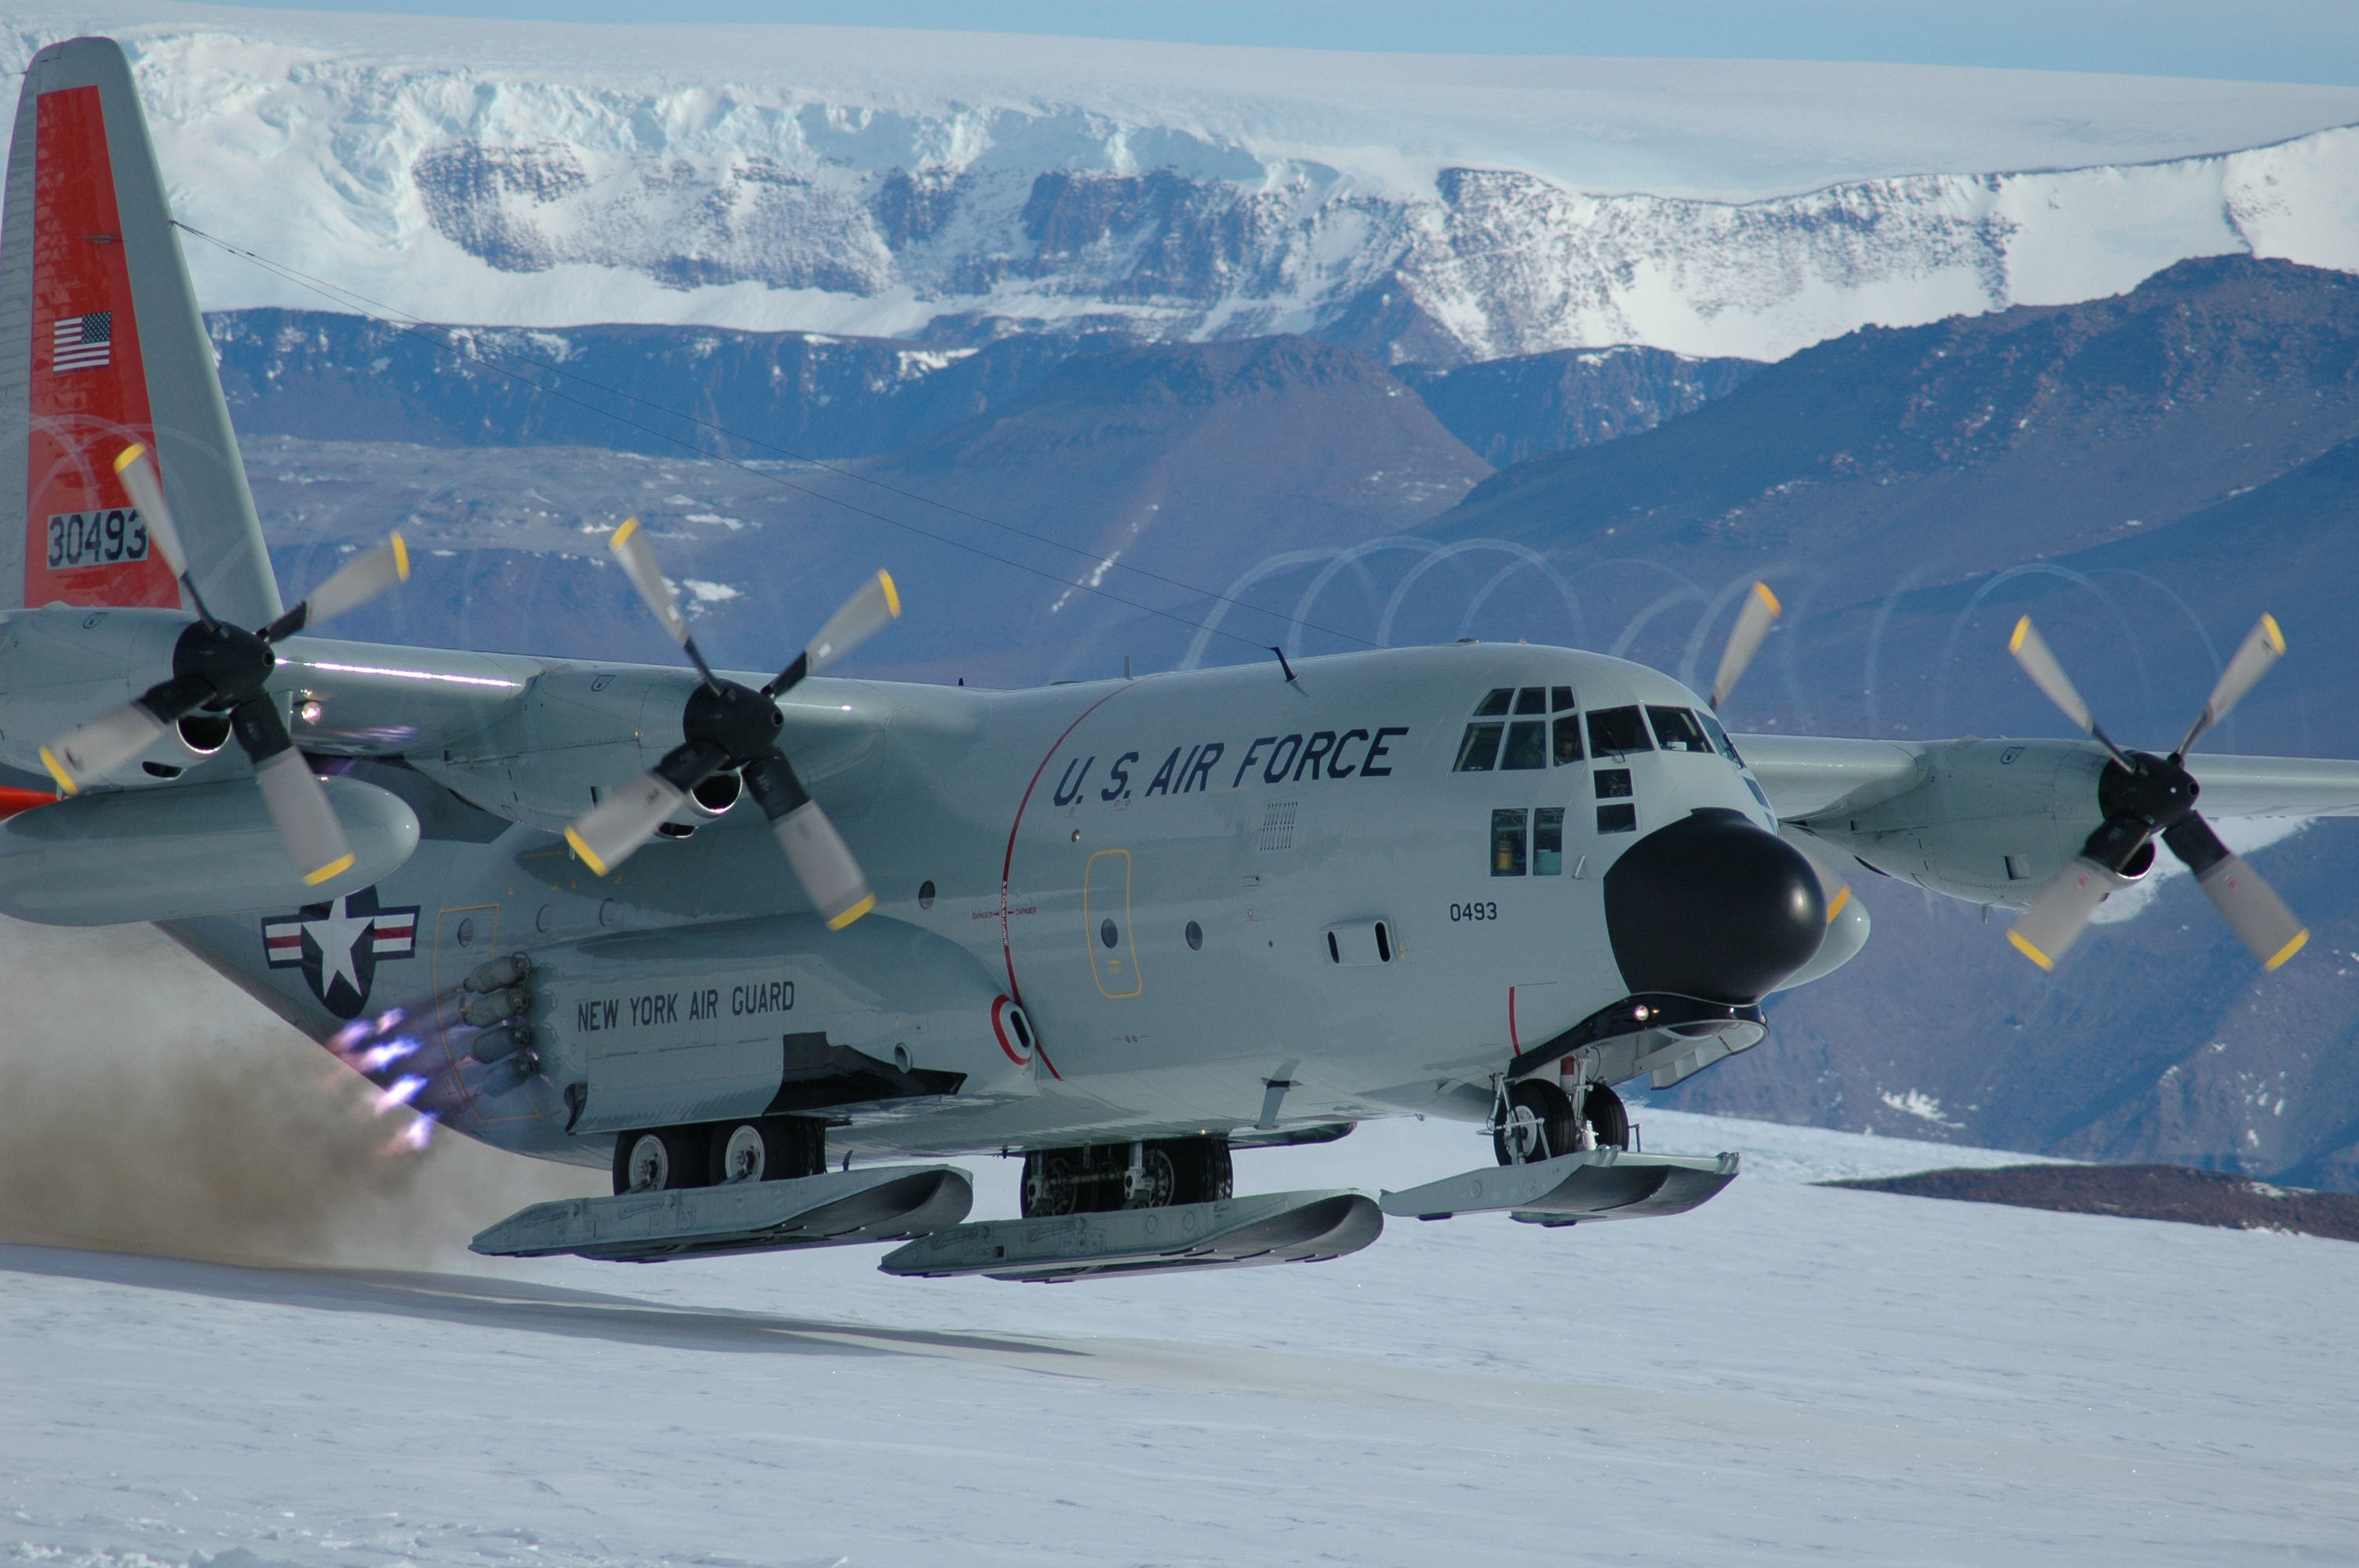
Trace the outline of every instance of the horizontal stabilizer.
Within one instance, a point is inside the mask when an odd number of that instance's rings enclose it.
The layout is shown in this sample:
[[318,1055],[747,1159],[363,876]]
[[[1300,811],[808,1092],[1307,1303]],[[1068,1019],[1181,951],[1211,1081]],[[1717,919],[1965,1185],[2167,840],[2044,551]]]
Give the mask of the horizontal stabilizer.
[[671,1259],[904,1239],[960,1223],[973,1206],[970,1174],[952,1166],[886,1166],[802,1177],[547,1202],[527,1207],[475,1236],[470,1249],[481,1255],[529,1257],[568,1254],[605,1260],[653,1262]]
[[1207,1203],[980,1223],[934,1232],[891,1253],[879,1265],[884,1271],[908,1278],[980,1274],[995,1279],[1048,1282],[1092,1277],[1333,1260],[1365,1247],[1381,1234],[1383,1220],[1374,1199],[1352,1191],[1310,1191],[1251,1195]]
[[1507,1212],[1518,1219],[1552,1226],[1588,1220],[1658,1217],[1690,1211],[1715,1195],[1738,1175],[1739,1155],[1732,1152],[1712,1156],[1647,1155],[1603,1148],[1525,1164],[1488,1167],[1381,1196],[1383,1212],[1395,1217],[1438,1220],[1466,1213]]

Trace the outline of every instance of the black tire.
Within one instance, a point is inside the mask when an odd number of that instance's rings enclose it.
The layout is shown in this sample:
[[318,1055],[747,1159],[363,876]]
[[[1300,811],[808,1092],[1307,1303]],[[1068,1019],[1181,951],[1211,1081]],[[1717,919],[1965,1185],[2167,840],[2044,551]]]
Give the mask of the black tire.
[[1230,1150],[1224,1139],[1210,1137],[1170,1141],[1163,1146],[1171,1153],[1179,1177],[1171,1203],[1189,1204],[1223,1200],[1234,1195],[1234,1173]]
[[741,1180],[776,1181],[819,1174],[825,1169],[825,1124],[817,1119],[802,1117],[767,1117],[715,1124],[711,1128],[707,1181],[715,1185]]
[[612,1174],[614,1192],[618,1195],[633,1191],[679,1189],[707,1184],[710,1130],[702,1127],[676,1127],[624,1133],[617,1138]]
[[1116,1190],[1119,1208],[1165,1207],[1182,1201],[1183,1171],[1187,1163],[1184,1150],[1177,1151],[1168,1141],[1147,1142],[1140,1152],[1140,1179],[1135,1189],[1128,1190],[1128,1161],[1125,1159],[1120,1186]]
[[1625,1107],[1617,1093],[1609,1085],[1591,1084],[1583,1098],[1581,1114],[1590,1123],[1599,1147],[1628,1148],[1629,1124]]
[[1575,1151],[1578,1143],[1578,1126],[1570,1098],[1557,1085],[1537,1077],[1516,1081],[1509,1089],[1506,1117],[1495,1130],[1495,1153],[1499,1165],[1528,1163]]

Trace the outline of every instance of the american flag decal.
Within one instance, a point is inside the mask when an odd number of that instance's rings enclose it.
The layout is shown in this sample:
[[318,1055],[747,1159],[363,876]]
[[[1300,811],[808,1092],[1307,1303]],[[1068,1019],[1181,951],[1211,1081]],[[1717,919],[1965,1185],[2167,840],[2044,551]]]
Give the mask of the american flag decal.
[[53,329],[53,371],[60,373],[103,367],[110,362],[112,330],[112,311],[99,311],[57,320]]

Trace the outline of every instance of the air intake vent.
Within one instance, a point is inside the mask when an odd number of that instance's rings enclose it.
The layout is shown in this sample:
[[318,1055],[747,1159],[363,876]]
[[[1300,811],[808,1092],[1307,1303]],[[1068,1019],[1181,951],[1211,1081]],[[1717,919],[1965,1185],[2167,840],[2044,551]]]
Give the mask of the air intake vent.
[[1259,832],[1257,849],[1264,851],[1285,850],[1293,848],[1299,802],[1281,802],[1269,805],[1266,809],[1265,817]]

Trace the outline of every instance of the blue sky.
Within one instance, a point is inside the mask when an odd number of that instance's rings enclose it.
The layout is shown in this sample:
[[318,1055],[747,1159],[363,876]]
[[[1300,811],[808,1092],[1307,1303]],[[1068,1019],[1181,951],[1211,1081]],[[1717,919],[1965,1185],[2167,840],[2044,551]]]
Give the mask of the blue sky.
[[[2359,0],[1975,0],[1970,4],[1899,0],[669,0],[660,16],[676,21],[853,24],[1190,42],[1411,51],[1834,59],[2076,70],[2359,85]],[[489,16],[571,21],[645,22],[658,15],[644,0],[424,0],[339,5],[332,0],[306,0],[280,8]]]

